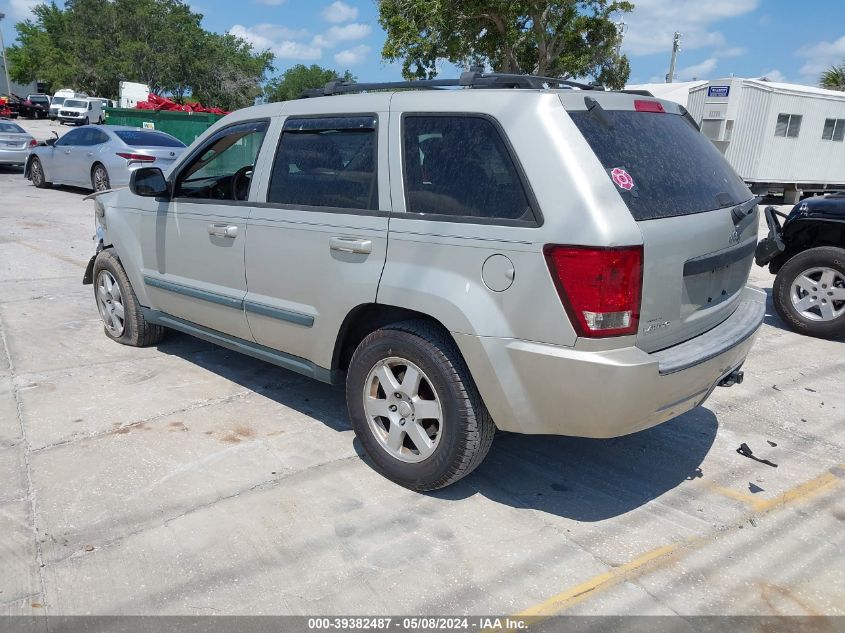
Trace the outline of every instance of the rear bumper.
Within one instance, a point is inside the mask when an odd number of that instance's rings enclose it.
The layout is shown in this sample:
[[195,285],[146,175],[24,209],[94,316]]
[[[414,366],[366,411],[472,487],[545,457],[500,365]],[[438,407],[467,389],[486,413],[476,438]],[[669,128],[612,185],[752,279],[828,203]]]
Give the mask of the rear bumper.
[[0,164],[7,165],[17,165],[26,163],[29,151],[28,149],[16,150],[10,150],[0,149]]
[[455,335],[488,408],[498,427],[503,430],[531,434],[549,434],[604,438],[630,434],[664,422],[702,404],[721,380],[744,363],[765,313],[765,293],[747,286],[742,295],[740,305],[731,317],[715,328],[691,340],[663,351],[649,354],[635,347],[596,352],[518,340]]

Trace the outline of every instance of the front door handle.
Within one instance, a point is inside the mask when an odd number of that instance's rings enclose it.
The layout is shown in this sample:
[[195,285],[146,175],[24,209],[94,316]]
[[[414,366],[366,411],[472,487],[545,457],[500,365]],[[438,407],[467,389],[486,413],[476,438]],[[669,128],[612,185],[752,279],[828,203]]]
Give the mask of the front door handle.
[[329,242],[330,246],[330,250],[349,253],[368,254],[372,252],[372,241],[370,240],[346,237],[332,237]]
[[234,225],[222,224],[211,224],[208,228],[208,233],[213,236],[233,239],[237,237],[238,233],[238,227]]

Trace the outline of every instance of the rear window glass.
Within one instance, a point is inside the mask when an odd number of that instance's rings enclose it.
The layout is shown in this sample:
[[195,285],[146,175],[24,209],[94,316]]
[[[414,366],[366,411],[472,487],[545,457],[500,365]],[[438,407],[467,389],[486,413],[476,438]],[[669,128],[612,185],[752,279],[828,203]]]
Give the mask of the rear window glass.
[[136,147],[186,147],[183,143],[177,139],[161,132],[139,131],[129,130],[131,131],[116,131],[115,133],[122,141],[128,145]]
[[752,194],[716,147],[680,115],[606,110],[599,115],[585,111],[573,111],[569,114],[617,186],[634,218],[639,221],[692,214],[739,204],[750,199]]
[[24,133],[25,131],[20,127],[17,124],[5,122],[0,122],[0,133]]

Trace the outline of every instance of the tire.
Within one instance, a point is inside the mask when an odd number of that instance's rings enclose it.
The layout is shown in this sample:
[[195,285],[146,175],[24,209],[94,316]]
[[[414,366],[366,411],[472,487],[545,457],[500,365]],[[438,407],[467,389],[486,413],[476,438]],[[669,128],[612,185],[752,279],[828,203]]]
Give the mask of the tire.
[[105,191],[110,189],[110,179],[106,169],[102,164],[98,163],[94,165],[91,174],[91,181],[92,189],[96,192]]
[[[416,491],[434,490],[450,485],[472,472],[488,454],[495,432],[495,426],[486,409],[468,369],[455,344],[444,330],[426,321],[408,321],[387,326],[370,334],[360,343],[351,360],[346,381],[347,406],[354,430],[377,471],[396,483]],[[409,370],[418,371],[421,376],[413,399],[414,388],[405,384]],[[388,370],[398,399],[383,388],[386,381],[378,377]],[[427,412],[440,417],[421,418],[424,400]],[[429,444],[421,450],[414,437]],[[372,415],[374,411],[387,415]]]
[[30,178],[34,186],[39,189],[50,188],[53,184],[46,181],[46,177],[44,173],[43,166],[39,158],[35,156],[30,166]]
[[[107,337],[124,345],[136,347],[144,347],[157,344],[164,338],[165,330],[162,326],[151,324],[145,320],[134,292],[125,271],[117,257],[109,250],[102,250],[96,258],[93,271],[94,285],[94,297],[101,317],[104,323],[104,331]],[[120,310],[115,309],[119,304]]]
[[813,248],[802,252],[789,259],[781,268],[776,277],[773,290],[774,306],[780,318],[796,331],[820,338],[834,338],[845,336],[845,249],[825,246]]

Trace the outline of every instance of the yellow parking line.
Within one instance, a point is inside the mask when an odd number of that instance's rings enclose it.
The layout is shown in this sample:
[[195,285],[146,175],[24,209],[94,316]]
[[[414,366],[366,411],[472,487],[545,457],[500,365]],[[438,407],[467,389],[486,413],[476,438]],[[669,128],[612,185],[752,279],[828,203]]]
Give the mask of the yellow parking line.
[[630,562],[606,572],[519,613],[514,617],[525,617],[550,616],[561,612],[590,597],[594,594],[614,586],[630,578],[667,563],[673,559],[673,555],[679,548],[681,544],[672,544],[657,548],[647,553]]
[[[560,613],[585,600],[620,583],[646,574],[669,564],[734,530],[722,530],[676,543],[663,546],[650,551],[627,563],[598,575],[591,579],[511,616],[515,618],[530,618],[533,623]],[[755,499],[749,495],[716,486],[722,494],[750,503],[753,514],[770,513],[829,491],[838,486],[842,479],[830,470],[772,499]],[[747,516],[734,525],[742,525],[752,516]],[[845,465],[839,464],[836,469],[844,469]]]
[[755,504],[760,500],[751,494],[718,485],[708,481],[705,485],[707,489],[720,495],[751,505]]

